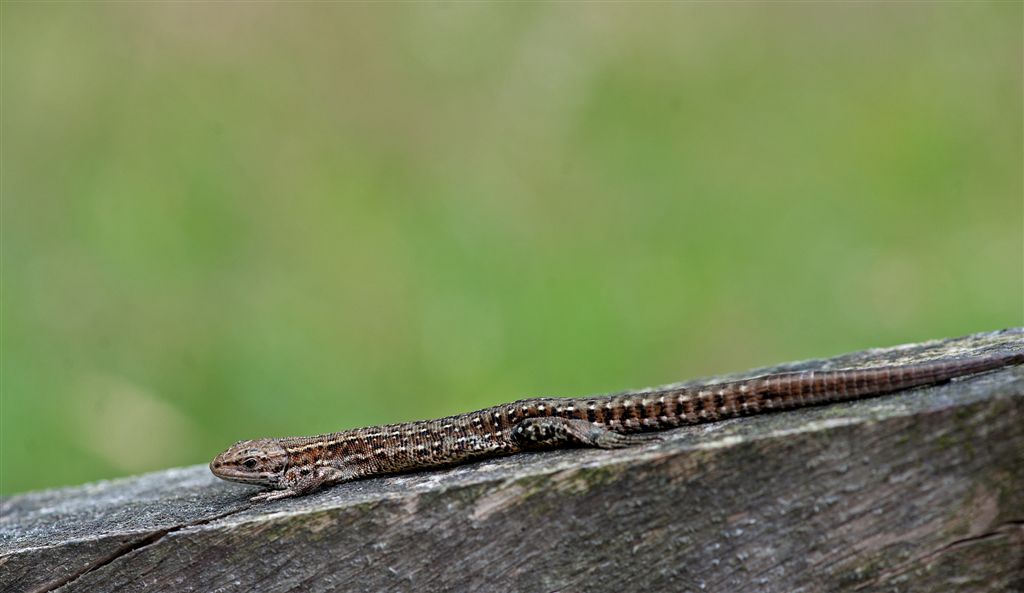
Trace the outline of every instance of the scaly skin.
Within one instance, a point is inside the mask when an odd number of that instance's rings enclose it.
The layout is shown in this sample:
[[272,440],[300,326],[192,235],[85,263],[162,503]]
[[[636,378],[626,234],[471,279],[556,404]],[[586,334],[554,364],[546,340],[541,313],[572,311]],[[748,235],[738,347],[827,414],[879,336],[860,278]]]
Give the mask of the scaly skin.
[[527,399],[446,418],[363,428],[310,437],[271,438],[237,442],[210,463],[211,472],[225,480],[269,486],[271,490],[254,496],[252,500],[271,500],[307,494],[326,486],[364,477],[448,466],[479,459],[568,446],[619,448],[660,439],[650,432],[736,417],[872,397],[921,386],[938,384],[957,377],[1024,363],[1024,351],[994,356],[949,360],[901,366],[832,371],[813,371],[768,375],[740,381],[589,398],[541,398]]

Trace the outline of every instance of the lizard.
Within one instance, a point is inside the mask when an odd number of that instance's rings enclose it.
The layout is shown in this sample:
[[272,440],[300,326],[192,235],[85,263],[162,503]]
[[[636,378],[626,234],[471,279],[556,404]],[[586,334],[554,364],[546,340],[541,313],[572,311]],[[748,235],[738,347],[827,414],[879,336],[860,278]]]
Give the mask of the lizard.
[[309,494],[330,485],[373,476],[438,468],[482,459],[563,447],[620,448],[663,440],[657,431],[738,417],[879,396],[908,389],[939,384],[958,377],[1024,363],[1024,350],[994,355],[932,361],[906,365],[823,371],[804,371],[765,375],[743,380],[580,398],[532,398],[438,419],[374,426],[309,437],[267,438],[239,441],[215,457],[209,466],[214,475],[224,480],[265,486],[271,488],[250,498],[254,501],[268,501]]

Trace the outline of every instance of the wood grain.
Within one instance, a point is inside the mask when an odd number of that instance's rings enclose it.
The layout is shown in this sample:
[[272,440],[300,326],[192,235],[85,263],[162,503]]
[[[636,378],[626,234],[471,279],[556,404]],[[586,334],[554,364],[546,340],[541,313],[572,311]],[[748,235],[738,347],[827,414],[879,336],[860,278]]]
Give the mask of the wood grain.
[[[1024,591],[1024,367],[1015,367],[946,384],[875,399],[677,429],[661,444],[615,451],[573,450],[517,456],[438,471],[353,482],[307,497],[251,507],[246,500],[256,489],[217,481],[203,465],[65,489],[19,495],[0,502],[0,591],[452,591],[503,592],[742,591]],[[1024,330],[1016,329],[750,371],[732,378],[774,372],[908,363],[953,355],[996,353],[1022,347]]]

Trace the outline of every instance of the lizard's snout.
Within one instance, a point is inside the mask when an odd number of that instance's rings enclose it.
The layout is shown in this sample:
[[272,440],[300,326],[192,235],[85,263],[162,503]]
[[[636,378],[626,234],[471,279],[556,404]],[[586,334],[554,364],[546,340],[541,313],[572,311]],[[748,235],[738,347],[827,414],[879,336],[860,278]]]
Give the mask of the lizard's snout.
[[218,454],[209,464],[209,468],[211,472],[215,475],[220,475],[222,469],[224,465],[222,458],[223,454]]

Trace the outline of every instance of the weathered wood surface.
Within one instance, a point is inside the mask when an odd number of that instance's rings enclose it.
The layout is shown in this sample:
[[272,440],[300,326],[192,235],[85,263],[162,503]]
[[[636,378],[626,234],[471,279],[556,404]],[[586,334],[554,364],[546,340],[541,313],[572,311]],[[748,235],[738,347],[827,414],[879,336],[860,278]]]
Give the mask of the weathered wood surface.
[[[12,497],[0,502],[0,591],[341,591],[602,592],[647,591],[1024,591],[1024,368],[1019,367],[876,399],[674,430],[663,443],[620,451],[575,450],[518,456],[439,471],[349,483],[309,497],[253,506],[245,500],[255,489],[215,480],[202,465],[124,479]],[[825,361],[808,361],[749,373],[885,364],[1024,348],[1024,330],[1016,329],[945,341],[857,353]]]

